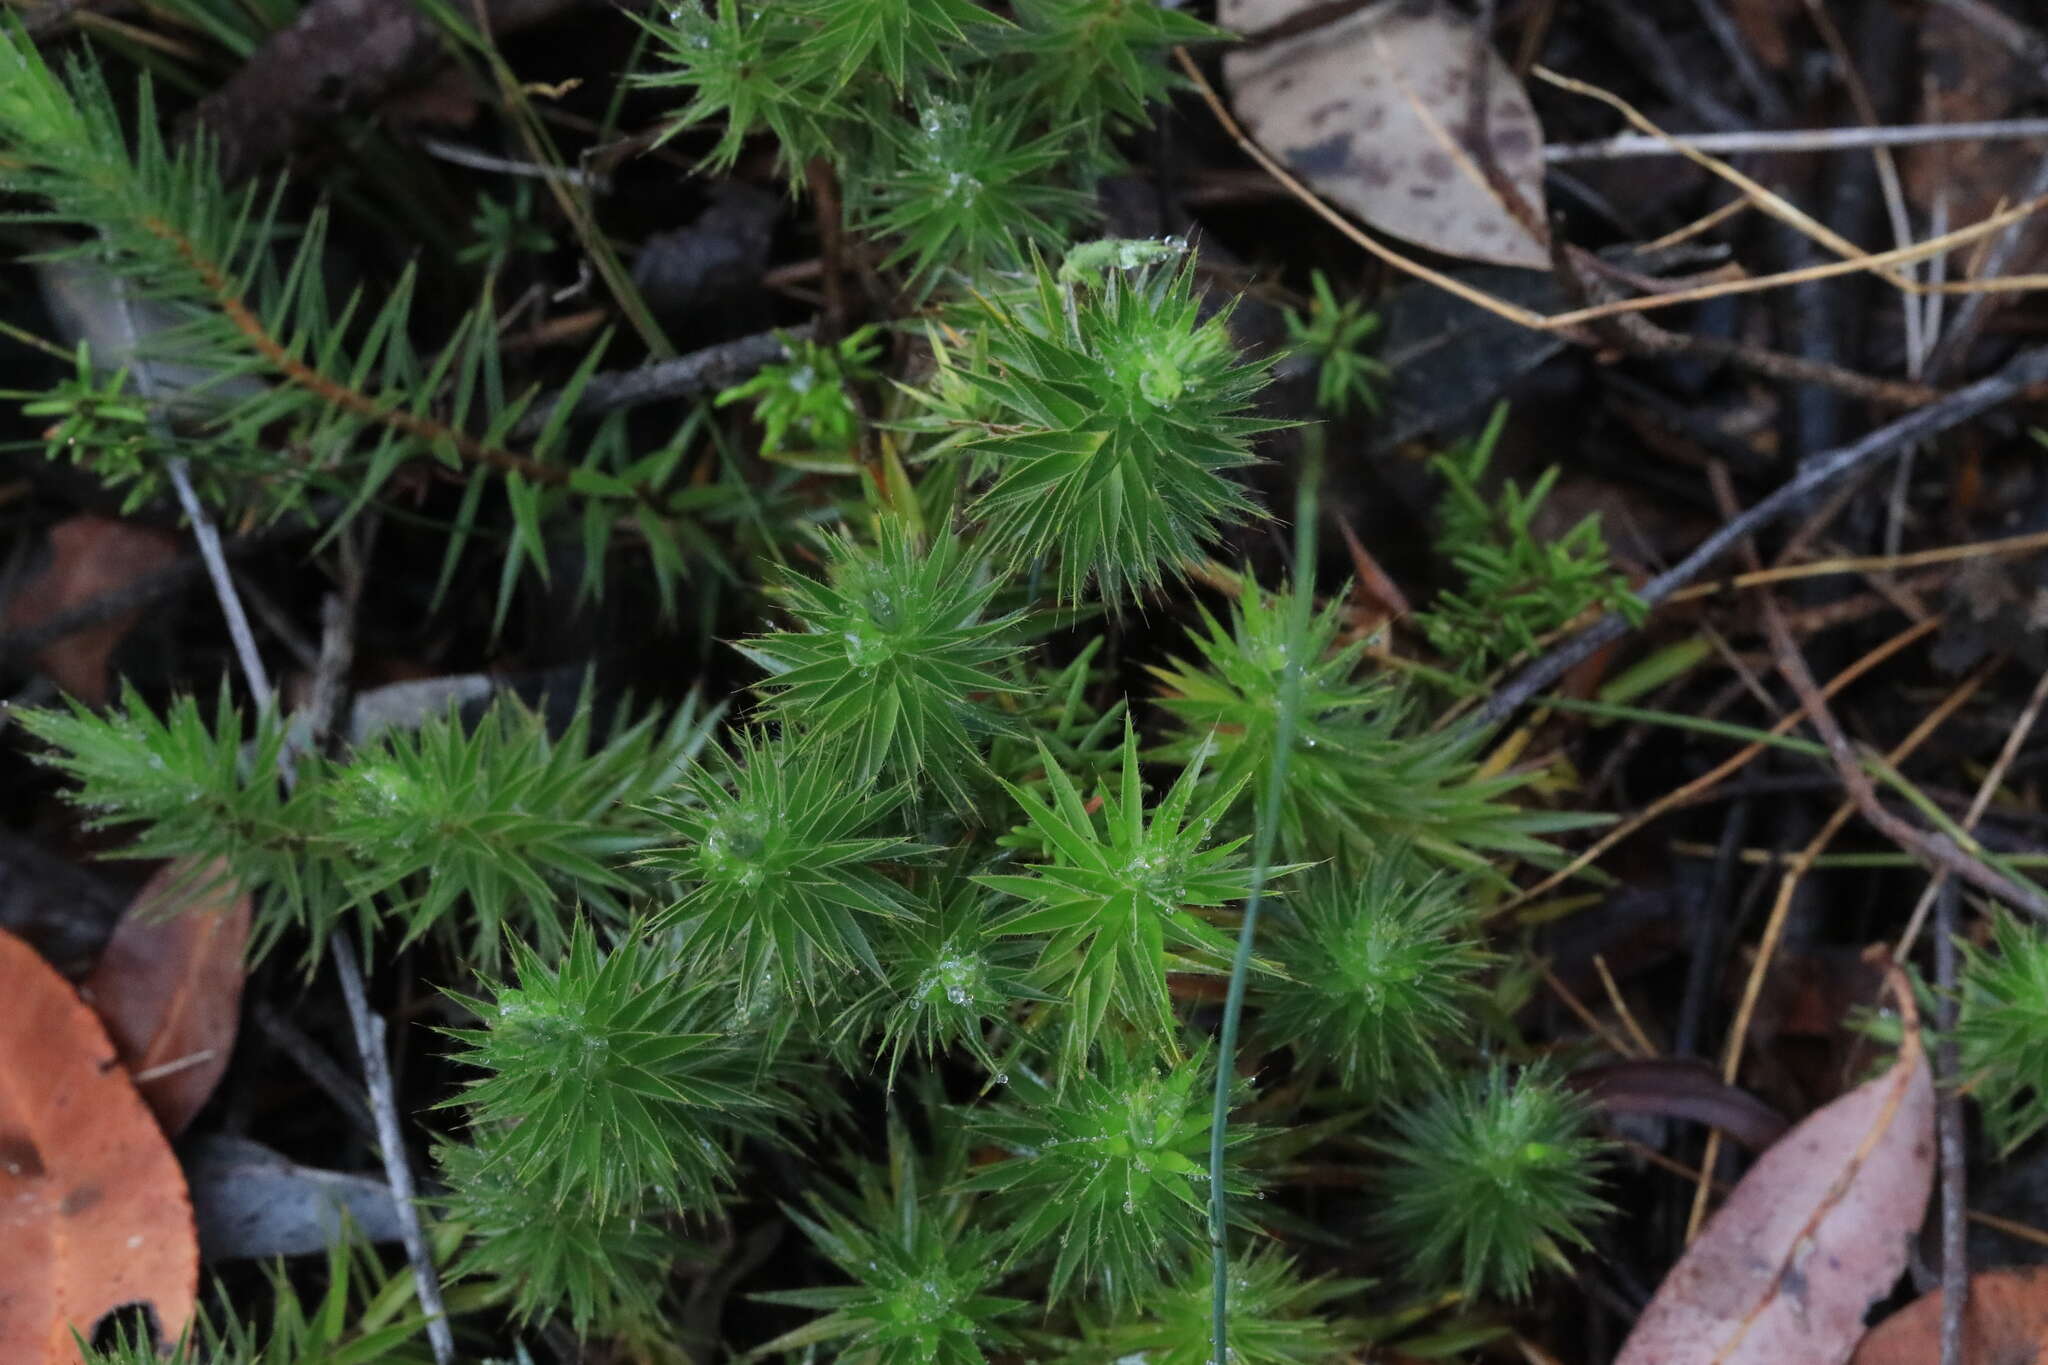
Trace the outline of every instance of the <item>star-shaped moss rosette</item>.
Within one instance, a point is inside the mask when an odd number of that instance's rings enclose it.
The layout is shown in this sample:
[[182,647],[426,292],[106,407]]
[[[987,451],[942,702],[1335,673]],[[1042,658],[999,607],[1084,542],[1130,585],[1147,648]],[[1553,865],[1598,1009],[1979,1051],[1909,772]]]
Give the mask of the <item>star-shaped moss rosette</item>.
[[1300,1066],[1330,1075],[1342,1088],[1362,1096],[1381,1098],[1443,1073],[1447,1043],[1465,1034],[1468,1010],[1484,993],[1479,974],[1496,961],[1474,933],[1474,913],[1466,879],[1430,867],[1398,848],[1370,860],[1362,875],[1323,870],[1311,873],[1261,925],[1261,944],[1277,971],[1253,981],[1250,998],[1256,1039],[1267,1049],[1290,1048]]
[[[1088,801],[1046,753],[1046,796],[1012,785],[1007,788],[1029,821],[1010,841],[1040,848],[1048,860],[1031,864],[1027,873],[986,874],[979,881],[1023,903],[996,923],[1000,932],[1043,939],[1033,984],[1066,999],[1072,1011],[1066,1057],[1076,1063],[1091,1040],[1112,1024],[1135,1028],[1171,1054],[1178,1034],[1166,982],[1168,971],[1226,971],[1234,941],[1204,916],[1246,897],[1253,879],[1239,854],[1245,838],[1211,841],[1218,821],[1238,794],[1234,787],[1215,792],[1197,808],[1200,766],[1185,768],[1158,804],[1146,807],[1135,736],[1127,719],[1120,780]],[[1269,881],[1298,869],[1287,866],[1270,869]]]
[[1271,360],[1244,361],[1228,333],[1227,308],[1204,318],[1191,267],[1180,264],[1099,267],[1058,275],[1038,261],[1020,288],[982,296],[962,312],[941,365],[946,381],[929,392],[907,391],[929,410],[918,425],[944,433],[943,446],[969,450],[985,487],[971,509],[989,553],[1011,563],[1049,561],[1057,597],[1077,602],[1091,585],[1112,605],[1179,575],[1225,527],[1263,515],[1231,474],[1256,462],[1251,439],[1282,424],[1248,414]]
[[739,740],[737,754],[718,753],[708,764],[687,771],[677,792],[653,811],[678,842],[647,853],[640,861],[671,873],[687,891],[653,919],[649,931],[678,926],[686,949],[701,966],[736,969],[741,1004],[763,993],[819,999],[844,989],[849,972],[883,973],[865,928],[874,919],[913,916],[915,903],[902,884],[885,873],[883,864],[920,857],[924,849],[896,832],[889,820],[905,799],[902,789],[878,792],[807,753],[750,733]]
[[980,1063],[990,1081],[1007,1080],[1004,1066],[988,1045],[992,1028],[1007,1023],[1018,1006],[1051,999],[1028,980],[1038,947],[1031,940],[1004,936],[999,929],[995,894],[968,877],[948,871],[932,898],[936,902],[928,918],[890,921],[878,930],[878,950],[886,968],[884,981],[847,1005],[840,1016],[839,1041],[853,1050],[849,1069],[873,1064],[875,1037],[887,1057],[886,1082],[893,1090],[902,1061],[911,1054],[935,1063],[945,1049],[961,1047]]
[[2048,1073],[2048,937],[2002,910],[1992,917],[1992,941],[1981,948],[1964,942],[1965,966],[1959,988],[1961,1006],[1957,1030],[1963,1072],[1983,1113],[1987,1130],[2006,1154],[2048,1125],[2048,1092],[2040,1079]]
[[961,1142],[940,1137],[941,1150],[925,1158],[912,1149],[901,1124],[892,1118],[887,1164],[856,1163],[851,1187],[831,1183],[806,1195],[810,1213],[788,1212],[814,1245],[851,1284],[777,1291],[757,1296],[764,1301],[825,1311],[825,1315],[758,1349],[757,1354],[796,1350],[822,1342],[840,1343],[836,1359],[963,1365],[982,1365],[993,1348],[1016,1347],[1018,1338],[1003,1325],[1030,1305],[990,1292],[1005,1273],[1000,1235],[980,1213],[977,1197],[958,1188],[968,1157]]
[[1467,1298],[1486,1293],[1517,1300],[1526,1297],[1539,1264],[1569,1271],[1564,1247],[1590,1247],[1585,1228],[1611,1209],[1597,1193],[1604,1146],[1591,1132],[1588,1101],[1562,1085],[1549,1067],[1539,1065],[1515,1073],[1497,1063],[1477,1076],[1447,1081],[1433,1094],[1395,1113],[1393,1139],[1375,1143],[1387,1160],[1376,1227],[1402,1255],[1416,1283],[1460,1285]]
[[[1362,1343],[1360,1325],[1325,1315],[1329,1305],[1369,1286],[1370,1280],[1304,1276],[1292,1259],[1271,1243],[1259,1243],[1232,1257],[1228,1273],[1229,1349],[1231,1360],[1247,1365],[1316,1365],[1345,1358]],[[1207,1257],[1191,1262],[1181,1273],[1123,1313],[1099,1317],[1083,1308],[1083,1347],[1065,1358],[1073,1362],[1140,1359],[1147,1365],[1207,1365],[1214,1353],[1213,1269]]]
[[934,787],[957,811],[971,806],[969,778],[984,767],[989,737],[1014,729],[992,702],[1015,688],[1005,675],[1017,657],[1019,613],[989,614],[1000,580],[972,559],[949,531],[921,547],[897,517],[883,517],[872,546],[835,536],[830,542],[825,581],[789,572],[779,575],[775,591],[802,629],[752,637],[738,647],[767,672],[768,715],[812,744],[832,750],[847,782],[870,783],[884,773]]
[[506,1162],[517,1181],[554,1202],[588,1204],[605,1213],[635,1207],[657,1187],[686,1207],[711,1208],[732,1178],[726,1140],[736,1134],[766,1137],[781,1096],[762,1082],[755,1054],[708,1025],[726,1006],[705,984],[686,982],[668,957],[638,938],[627,938],[606,954],[587,923],[578,923],[566,953],[552,965],[526,943],[510,943],[517,983],[487,983],[489,1000],[450,995],[485,1026],[442,1030],[467,1047],[452,1059],[485,1073],[443,1104],[467,1109],[472,1128],[495,1133],[494,1159]]
[[[1471,738],[1411,731],[1410,700],[1393,679],[1366,666],[1363,641],[1339,642],[1345,593],[1337,593],[1312,617],[1303,643],[1290,643],[1285,591],[1270,594],[1248,583],[1223,623],[1203,609],[1201,627],[1188,635],[1197,657],[1149,669],[1162,685],[1160,704],[1178,723],[1178,732],[1154,752],[1157,759],[1186,763],[1205,759],[1210,786],[1244,791],[1271,768],[1281,731],[1279,699],[1290,672],[1299,669],[1300,700],[1280,796],[1279,845],[1294,858],[1369,857],[1383,849],[1404,845],[1438,865],[1494,876],[1489,854],[1510,854],[1542,862],[1558,856],[1542,835],[1599,822],[1596,817],[1523,809],[1506,799],[1526,778],[1481,773]],[[1231,813],[1237,828],[1250,822],[1250,802],[1244,799]]]
[[[1059,1088],[1021,1070],[1015,1073],[1004,1100],[960,1113],[979,1139],[1006,1154],[975,1169],[957,1188],[987,1194],[993,1203],[987,1225],[1007,1229],[1012,1262],[1049,1266],[1048,1302],[1058,1302],[1076,1280],[1119,1305],[1137,1301],[1207,1247],[1208,1155],[1215,1068],[1206,1042],[1191,1055],[1163,1065],[1149,1042],[1112,1030],[1092,1050],[1086,1065],[1065,1075]],[[1255,1184],[1235,1155],[1224,1174],[1236,1221],[1242,1220]],[[1233,1120],[1227,1129],[1227,1153],[1261,1135],[1254,1126]],[[1238,1101],[1249,1097],[1249,1083],[1237,1082]]]

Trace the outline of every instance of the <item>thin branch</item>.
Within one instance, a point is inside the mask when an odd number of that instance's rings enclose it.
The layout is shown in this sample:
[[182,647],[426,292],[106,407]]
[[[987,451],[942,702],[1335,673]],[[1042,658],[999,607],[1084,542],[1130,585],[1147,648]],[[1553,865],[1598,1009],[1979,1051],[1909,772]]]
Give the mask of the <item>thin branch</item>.
[[[1646,604],[1655,606],[1700,575],[1731,546],[1796,510],[1809,496],[1854,472],[1873,467],[1916,443],[1925,441],[2007,402],[2035,384],[2048,380],[2048,347],[2022,353],[1999,372],[1906,415],[1851,444],[1813,457],[1792,479],[1708,536],[1692,553],[1637,591]],[[1474,724],[1490,728],[1523,706],[1604,645],[1627,634],[1633,628],[1627,617],[1613,612],[1551,650],[1501,687],[1476,713]]]
[[[1927,373],[1938,378],[1960,367],[1997,296],[1982,292],[1972,294],[1963,301],[1950,324],[1928,357]],[[2022,245],[2031,236],[2025,223],[2015,223],[1992,242],[1976,275],[1977,280],[1994,280],[2004,275],[2011,266]],[[2048,193],[2048,157],[2044,157],[2037,166],[2026,188],[2026,193]]]
[[1880,803],[1869,773],[1821,694],[1772,595],[1763,597],[1764,621],[1782,675],[1792,687],[1822,739],[1851,802],[1866,821],[1903,850],[1912,853],[1932,870],[1943,869],[2041,919],[2048,919],[2048,898],[2036,887],[2009,878],[1943,834],[1921,830]]
[[419,1221],[415,1190],[395,1100],[394,1087],[388,1064],[384,1020],[368,1007],[361,970],[347,933],[337,930],[329,940],[362,1061],[378,1140],[399,1218],[401,1237],[414,1273],[415,1283],[437,1365],[451,1365],[455,1357],[452,1336],[434,1262]]
[[1639,133],[1624,133],[1596,141],[1548,145],[1544,150],[1545,160],[1551,164],[1678,156],[1694,152],[1714,154],[1834,152],[1970,141],[1994,141],[2048,138],[2048,117],[2009,120],[1938,124],[1866,126],[1801,130],[1764,130],[1678,135],[1678,141]]
[[[388,1065],[383,1020],[368,1009],[361,972],[354,950],[344,931],[330,935],[330,943],[361,1058],[382,1157],[437,1365],[453,1365],[454,1345],[432,1255],[420,1224],[413,1182]],[[183,457],[170,461],[170,473],[180,501],[190,519],[246,679],[259,709],[271,705],[275,696],[221,548],[219,534],[192,487]],[[280,776],[289,788],[295,775],[287,759]]]
[[188,462],[182,455],[168,461],[169,473],[180,504],[190,522],[204,564],[222,609],[236,656],[259,709],[266,708],[275,695],[256,644],[247,615],[234,584],[218,532],[198,498],[189,476]]
[[[2024,707],[2020,716],[1963,813],[1959,826],[1966,832],[1974,832],[2011,766],[2033,731],[2048,696],[2048,672],[2044,672]],[[1912,914],[1893,953],[1894,960],[1905,961],[1911,952],[1927,913],[1948,881],[1946,870],[1935,872]]]
[[611,184],[608,177],[573,167],[557,166],[498,157],[442,138],[421,135],[417,140],[421,148],[437,159],[487,172],[530,178],[559,180],[577,187],[591,189],[599,193],[610,193]]
[[[814,334],[813,323],[785,330],[757,333],[633,369],[595,374],[578,395],[570,418],[587,421],[617,411],[660,401],[699,397],[734,385],[767,365],[788,359],[788,340],[810,340]],[[508,440],[527,440],[538,434],[546,425],[561,399],[558,392],[541,396],[508,434]]]
[[1958,958],[1957,888],[1950,882],[1940,889],[1937,914],[1936,969],[1938,991],[1935,1022],[1939,1040],[1933,1052],[1938,1096],[1937,1123],[1942,1193],[1940,1220],[1943,1293],[1939,1331],[1940,1349],[1939,1365],[1964,1365],[1964,1319],[1969,1291],[1966,1232],[1966,1156],[1960,1080],[1959,1048],[1956,1036]]

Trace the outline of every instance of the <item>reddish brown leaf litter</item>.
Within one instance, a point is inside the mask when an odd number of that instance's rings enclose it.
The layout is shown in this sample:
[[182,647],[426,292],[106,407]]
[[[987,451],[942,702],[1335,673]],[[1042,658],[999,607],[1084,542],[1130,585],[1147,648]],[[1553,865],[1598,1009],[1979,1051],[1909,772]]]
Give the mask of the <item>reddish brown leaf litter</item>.
[[[1972,1275],[1965,1314],[1962,1365],[2031,1365],[2048,1356],[2048,1265],[1989,1270]],[[1940,1360],[1940,1319],[1944,1293],[1936,1289],[1873,1328],[1854,1352],[1853,1365],[1933,1365]]]
[[1893,1068],[1813,1113],[1763,1155],[1666,1278],[1616,1360],[1618,1365],[1839,1365],[1855,1350],[1870,1303],[1890,1292],[1906,1263],[1909,1239],[1922,1224],[1932,1184],[1934,1160],[1934,1089],[1909,997],[1904,1045]]
[[80,992],[100,1016],[138,1090],[170,1137],[181,1132],[210,1096],[224,1072],[236,1037],[250,922],[250,898],[214,871],[201,873],[182,863],[164,867],[138,894]]
[[[10,629],[34,626],[161,570],[178,557],[177,541],[166,533],[131,523],[89,514],[72,517],[49,529],[50,562],[41,574],[23,586],[6,608],[5,623]],[[39,651],[34,659],[38,668],[64,691],[91,705],[103,704],[109,697],[108,662],[114,650],[143,615],[138,607],[71,634]]]
[[88,1334],[110,1310],[146,1304],[157,1329],[167,1338],[181,1334],[194,1312],[199,1256],[183,1174],[154,1118],[138,1096],[97,1018],[72,989],[20,939],[0,931],[0,998],[7,1002],[8,1027],[0,1030],[0,1360],[9,1365],[49,1365],[76,1360],[72,1329]]

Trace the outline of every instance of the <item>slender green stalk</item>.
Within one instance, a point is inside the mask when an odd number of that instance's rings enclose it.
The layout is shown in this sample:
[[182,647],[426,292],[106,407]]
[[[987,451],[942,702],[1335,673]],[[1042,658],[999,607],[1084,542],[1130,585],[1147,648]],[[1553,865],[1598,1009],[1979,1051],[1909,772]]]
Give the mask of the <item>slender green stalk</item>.
[[1324,447],[1324,429],[1313,426],[1304,429],[1295,514],[1295,574],[1288,621],[1288,660],[1281,687],[1274,748],[1257,817],[1250,885],[1227,988],[1219,1039],[1209,1153],[1209,1228],[1212,1251],[1213,1361],[1227,1365],[1229,1254],[1227,1229],[1228,1197],[1225,1182],[1226,1134],[1237,1040],[1258,916],[1280,824],[1280,808],[1289,755],[1293,745],[1307,661],[1301,657],[1313,613],[1316,528]]

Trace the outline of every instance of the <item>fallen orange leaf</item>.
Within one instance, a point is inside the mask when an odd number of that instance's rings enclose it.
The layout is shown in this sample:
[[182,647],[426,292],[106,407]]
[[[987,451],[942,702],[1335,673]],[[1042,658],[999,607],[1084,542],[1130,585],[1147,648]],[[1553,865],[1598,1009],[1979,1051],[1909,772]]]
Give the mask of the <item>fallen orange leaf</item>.
[[146,1303],[166,1339],[180,1335],[193,1315],[198,1281],[198,1255],[191,1208],[182,1173],[158,1125],[132,1086],[96,1016],[62,978],[17,937],[0,930],[0,997],[7,1001],[8,1026],[0,1031],[0,1360],[12,1365],[61,1365],[79,1360],[71,1332],[89,1333],[114,1308]]
[[[200,883],[179,903],[180,882],[195,878],[190,864],[176,863],[161,869],[137,895],[80,991],[105,1025],[133,1082],[169,1137],[178,1136],[209,1098],[224,1073],[237,1032],[251,910],[250,897],[230,882]],[[220,876],[219,866],[201,876]]]
[[[2048,1355],[2048,1265],[1987,1270],[1972,1275],[1964,1318],[1962,1365],[2027,1365]],[[1851,1365],[1927,1365],[1940,1359],[1940,1317],[1944,1293],[1935,1289],[1872,1328],[1857,1349]]]

